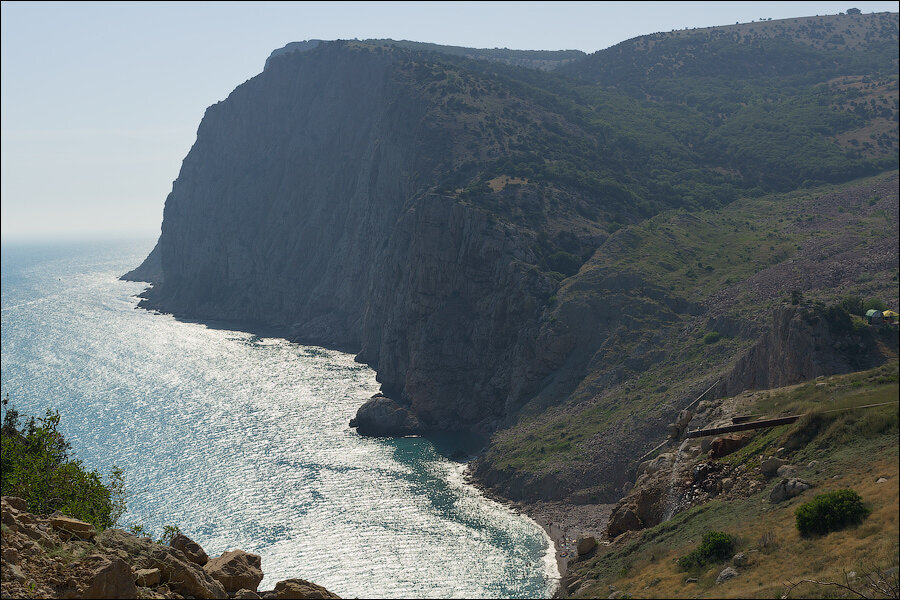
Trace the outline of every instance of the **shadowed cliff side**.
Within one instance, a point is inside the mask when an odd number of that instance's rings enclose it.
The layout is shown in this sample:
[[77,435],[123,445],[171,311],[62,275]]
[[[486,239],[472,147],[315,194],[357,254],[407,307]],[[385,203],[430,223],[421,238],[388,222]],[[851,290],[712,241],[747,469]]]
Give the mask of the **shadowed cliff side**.
[[435,101],[406,78],[403,54],[333,44],[272,60],[266,71],[208,110],[165,207],[164,222],[158,246],[144,264],[126,277],[153,281],[140,306],[195,318],[242,320],[280,326],[294,339],[359,351],[359,360],[373,365],[387,394],[419,416],[420,429],[490,428],[502,416],[512,375],[505,365],[517,338],[529,336],[556,281],[535,267],[530,235],[454,198],[429,191],[457,158],[453,144],[465,143],[465,136],[440,136],[463,126],[453,117],[435,118]]

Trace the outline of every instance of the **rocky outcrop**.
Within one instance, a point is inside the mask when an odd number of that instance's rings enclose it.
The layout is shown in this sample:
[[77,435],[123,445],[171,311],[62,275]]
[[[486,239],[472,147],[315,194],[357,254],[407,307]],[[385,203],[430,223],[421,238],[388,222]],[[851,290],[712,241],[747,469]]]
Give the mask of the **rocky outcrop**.
[[138,589],[135,581],[135,577],[129,564],[118,558],[110,560],[100,555],[93,555],[84,561],[93,566],[93,571],[90,576],[90,584],[84,589],[84,598],[136,598],[138,594]]
[[263,573],[261,569],[261,557],[254,554],[247,553],[241,550],[234,550],[226,552],[204,565],[203,570],[222,584],[226,592],[233,593],[243,589],[256,590],[263,577]]
[[351,419],[349,425],[356,428],[360,434],[371,436],[403,436],[423,433],[424,429],[417,417],[406,407],[400,405],[397,401],[379,394],[374,396],[360,407],[355,418]]
[[814,306],[788,306],[773,309],[769,328],[753,348],[738,362],[719,388],[718,396],[736,395],[747,389],[767,389],[795,384],[821,376],[845,373],[874,367],[886,361],[867,331],[855,331],[847,314]]
[[[23,499],[3,496],[0,500],[3,528],[0,590],[3,598],[35,597],[50,598],[190,598],[223,599],[231,597],[339,597],[318,586],[303,581],[309,593],[326,595],[278,596],[275,589],[257,594],[256,589],[263,577],[260,557],[236,549],[211,560],[203,567],[196,562],[196,556],[207,556],[201,547],[185,536],[174,545],[189,547],[193,559],[177,548],[154,543],[151,539],[138,537],[119,529],[109,529],[87,537],[90,525],[61,515],[45,518],[29,513]],[[275,585],[277,589],[297,590],[295,578]],[[82,531],[83,535],[73,535],[73,530]]]

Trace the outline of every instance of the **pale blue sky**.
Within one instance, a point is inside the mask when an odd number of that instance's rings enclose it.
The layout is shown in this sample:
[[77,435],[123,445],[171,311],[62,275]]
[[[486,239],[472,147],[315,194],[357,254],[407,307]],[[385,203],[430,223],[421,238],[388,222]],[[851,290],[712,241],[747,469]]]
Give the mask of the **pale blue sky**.
[[158,236],[163,205],[206,107],[226,97],[236,86],[260,72],[270,51],[289,42],[307,39],[392,38],[473,47],[529,49],[579,49],[590,53],[636,36],[658,31],[841,12],[856,6],[864,12],[898,11],[898,2],[568,2],[174,2],[84,3],[2,2],[0,76],[2,191],[2,239]]

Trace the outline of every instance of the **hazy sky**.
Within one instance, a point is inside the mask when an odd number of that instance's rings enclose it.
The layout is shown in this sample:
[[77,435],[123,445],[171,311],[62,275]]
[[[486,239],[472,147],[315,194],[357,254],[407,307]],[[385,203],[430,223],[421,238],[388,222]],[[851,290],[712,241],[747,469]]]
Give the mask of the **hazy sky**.
[[163,205],[206,107],[226,97],[239,84],[259,73],[269,52],[289,42],[308,39],[388,38],[485,48],[599,50],[638,35],[687,27],[702,27],[773,18],[834,14],[855,6],[865,12],[898,11],[898,2],[848,2],[197,2],[62,2],[2,2],[0,121],[3,239],[158,236]]

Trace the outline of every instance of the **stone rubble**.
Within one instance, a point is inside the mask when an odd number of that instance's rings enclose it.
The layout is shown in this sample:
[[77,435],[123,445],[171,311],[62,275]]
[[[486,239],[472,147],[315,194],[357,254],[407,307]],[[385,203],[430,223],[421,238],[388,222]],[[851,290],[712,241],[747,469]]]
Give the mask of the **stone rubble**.
[[138,537],[119,529],[108,529],[98,533],[91,524],[60,514],[44,517],[28,513],[25,500],[4,495],[0,501],[2,520],[2,556],[0,562],[0,598],[36,597],[77,599],[82,598],[106,599],[119,598],[163,599],[197,598],[212,599],[339,598],[323,587],[300,579],[290,579],[276,583],[274,590],[260,591],[256,589],[263,578],[260,556],[233,549],[211,560],[201,546],[182,534],[175,535],[170,546],[154,543],[150,538]]

